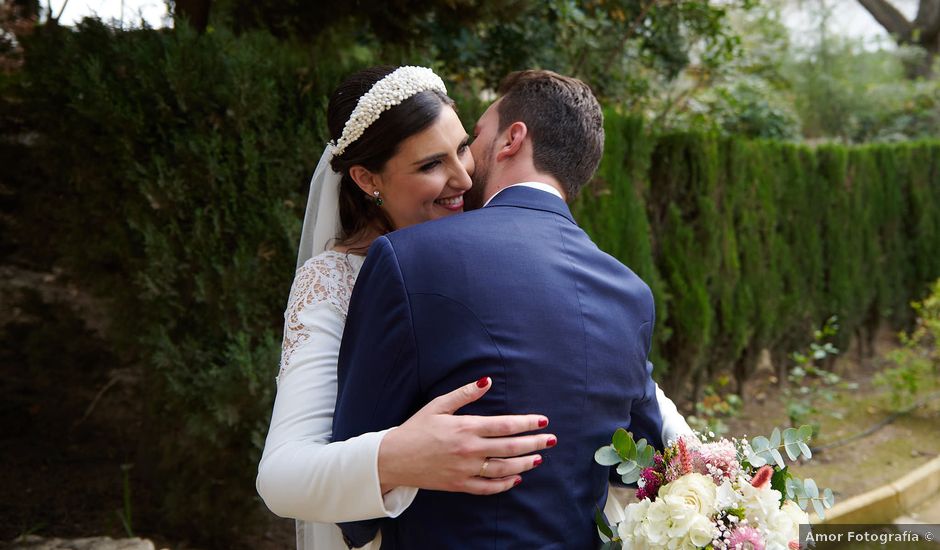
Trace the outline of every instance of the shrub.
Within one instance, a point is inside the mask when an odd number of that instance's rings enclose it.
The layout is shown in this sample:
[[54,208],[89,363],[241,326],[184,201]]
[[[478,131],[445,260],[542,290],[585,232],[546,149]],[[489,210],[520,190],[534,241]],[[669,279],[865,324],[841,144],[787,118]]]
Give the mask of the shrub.
[[272,401],[279,351],[283,308],[291,282],[308,178],[325,142],[322,113],[327,92],[336,82],[329,66],[314,64],[307,54],[260,33],[235,37],[221,29],[199,37],[184,27],[172,32],[143,29],[122,33],[89,18],[73,30],[52,26],[40,27],[26,45],[27,56],[18,101],[36,140],[24,162],[24,213],[16,229],[23,249],[44,249],[77,280],[106,299],[113,322],[112,344],[129,360],[142,362],[147,374],[146,399],[150,417],[139,458],[156,472],[154,493],[162,495],[161,512],[175,531],[215,542],[252,527],[251,516],[260,510],[253,483]]

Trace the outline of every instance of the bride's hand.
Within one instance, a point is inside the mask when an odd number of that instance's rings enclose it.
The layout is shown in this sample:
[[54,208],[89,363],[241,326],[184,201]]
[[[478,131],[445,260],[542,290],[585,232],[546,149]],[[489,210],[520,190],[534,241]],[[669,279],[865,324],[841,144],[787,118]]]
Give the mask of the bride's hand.
[[491,378],[485,377],[433,400],[396,429],[389,431],[382,440],[379,451],[378,470],[383,493],[399,486],[485,495],[506,491],[521,482],[520,474],[541,464],[542,456],[532,453],[555,445],[558,439],[552,434],[515,435],[545,428],[549,419],[541,415],[470,416],[452,414],[458,409],[480,398],[492,385]]

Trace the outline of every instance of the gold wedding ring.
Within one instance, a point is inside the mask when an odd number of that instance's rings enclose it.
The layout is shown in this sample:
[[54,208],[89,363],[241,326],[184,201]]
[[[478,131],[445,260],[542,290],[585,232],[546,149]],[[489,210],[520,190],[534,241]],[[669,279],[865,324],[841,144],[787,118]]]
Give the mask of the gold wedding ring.
[[478,477],[485,477],[485,475],[487,468],[489,464],[489,458],[485,458],[482,464]]

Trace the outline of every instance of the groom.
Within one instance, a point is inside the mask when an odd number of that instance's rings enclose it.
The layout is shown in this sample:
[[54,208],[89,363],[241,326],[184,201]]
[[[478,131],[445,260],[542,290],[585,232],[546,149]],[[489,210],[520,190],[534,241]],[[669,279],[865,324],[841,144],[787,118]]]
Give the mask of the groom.
[[592,176],[601,158],[604,138],[602,111],[590,89],[583,82],[547,71],[527,71],[510,74],[500,87],[500,97],[479,120],[471,148],[476,164],[473,188],[464,201],[489,201],[482,209],[397,231],[374,241],[358,279],[349,309],[339,361],[339,391],[333,427],[334,441],[400,424],[431,399],[478,377],[492,377],[492,389],[461,413],[491,415],[538,412],[548,417],[558,446],[543,452],[544,464],[526,474],[520,486],[491,497],[421,490],[412,504],[399,518],[343,524],[343,532],[356,545],[364,544],[382,528],[383,549],[455,548],[588,549],[599,544],[592,517],[596,508],[604,509],[609,470],[593,462],[593,454],[620,426],[662,448],[662,421],[648,357],[654,321],[653,297],[647,285],[625,266],[600,250],[576,224],[566,204]]

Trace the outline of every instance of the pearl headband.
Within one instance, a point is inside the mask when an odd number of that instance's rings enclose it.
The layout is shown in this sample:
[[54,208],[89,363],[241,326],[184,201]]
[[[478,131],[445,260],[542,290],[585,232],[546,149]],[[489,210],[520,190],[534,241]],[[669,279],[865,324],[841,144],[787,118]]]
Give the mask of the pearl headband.
[[424,91],[438,91],[446,95],[446,88],[441,78],[428,68],[413,66],[403,66],[390,73],[374,84],[368,92],[360,97],[338,140],[329,142],[335,156],[341,155],[347,147],[361,137],[365,130],[379,118],[383,112],[417,94]]

